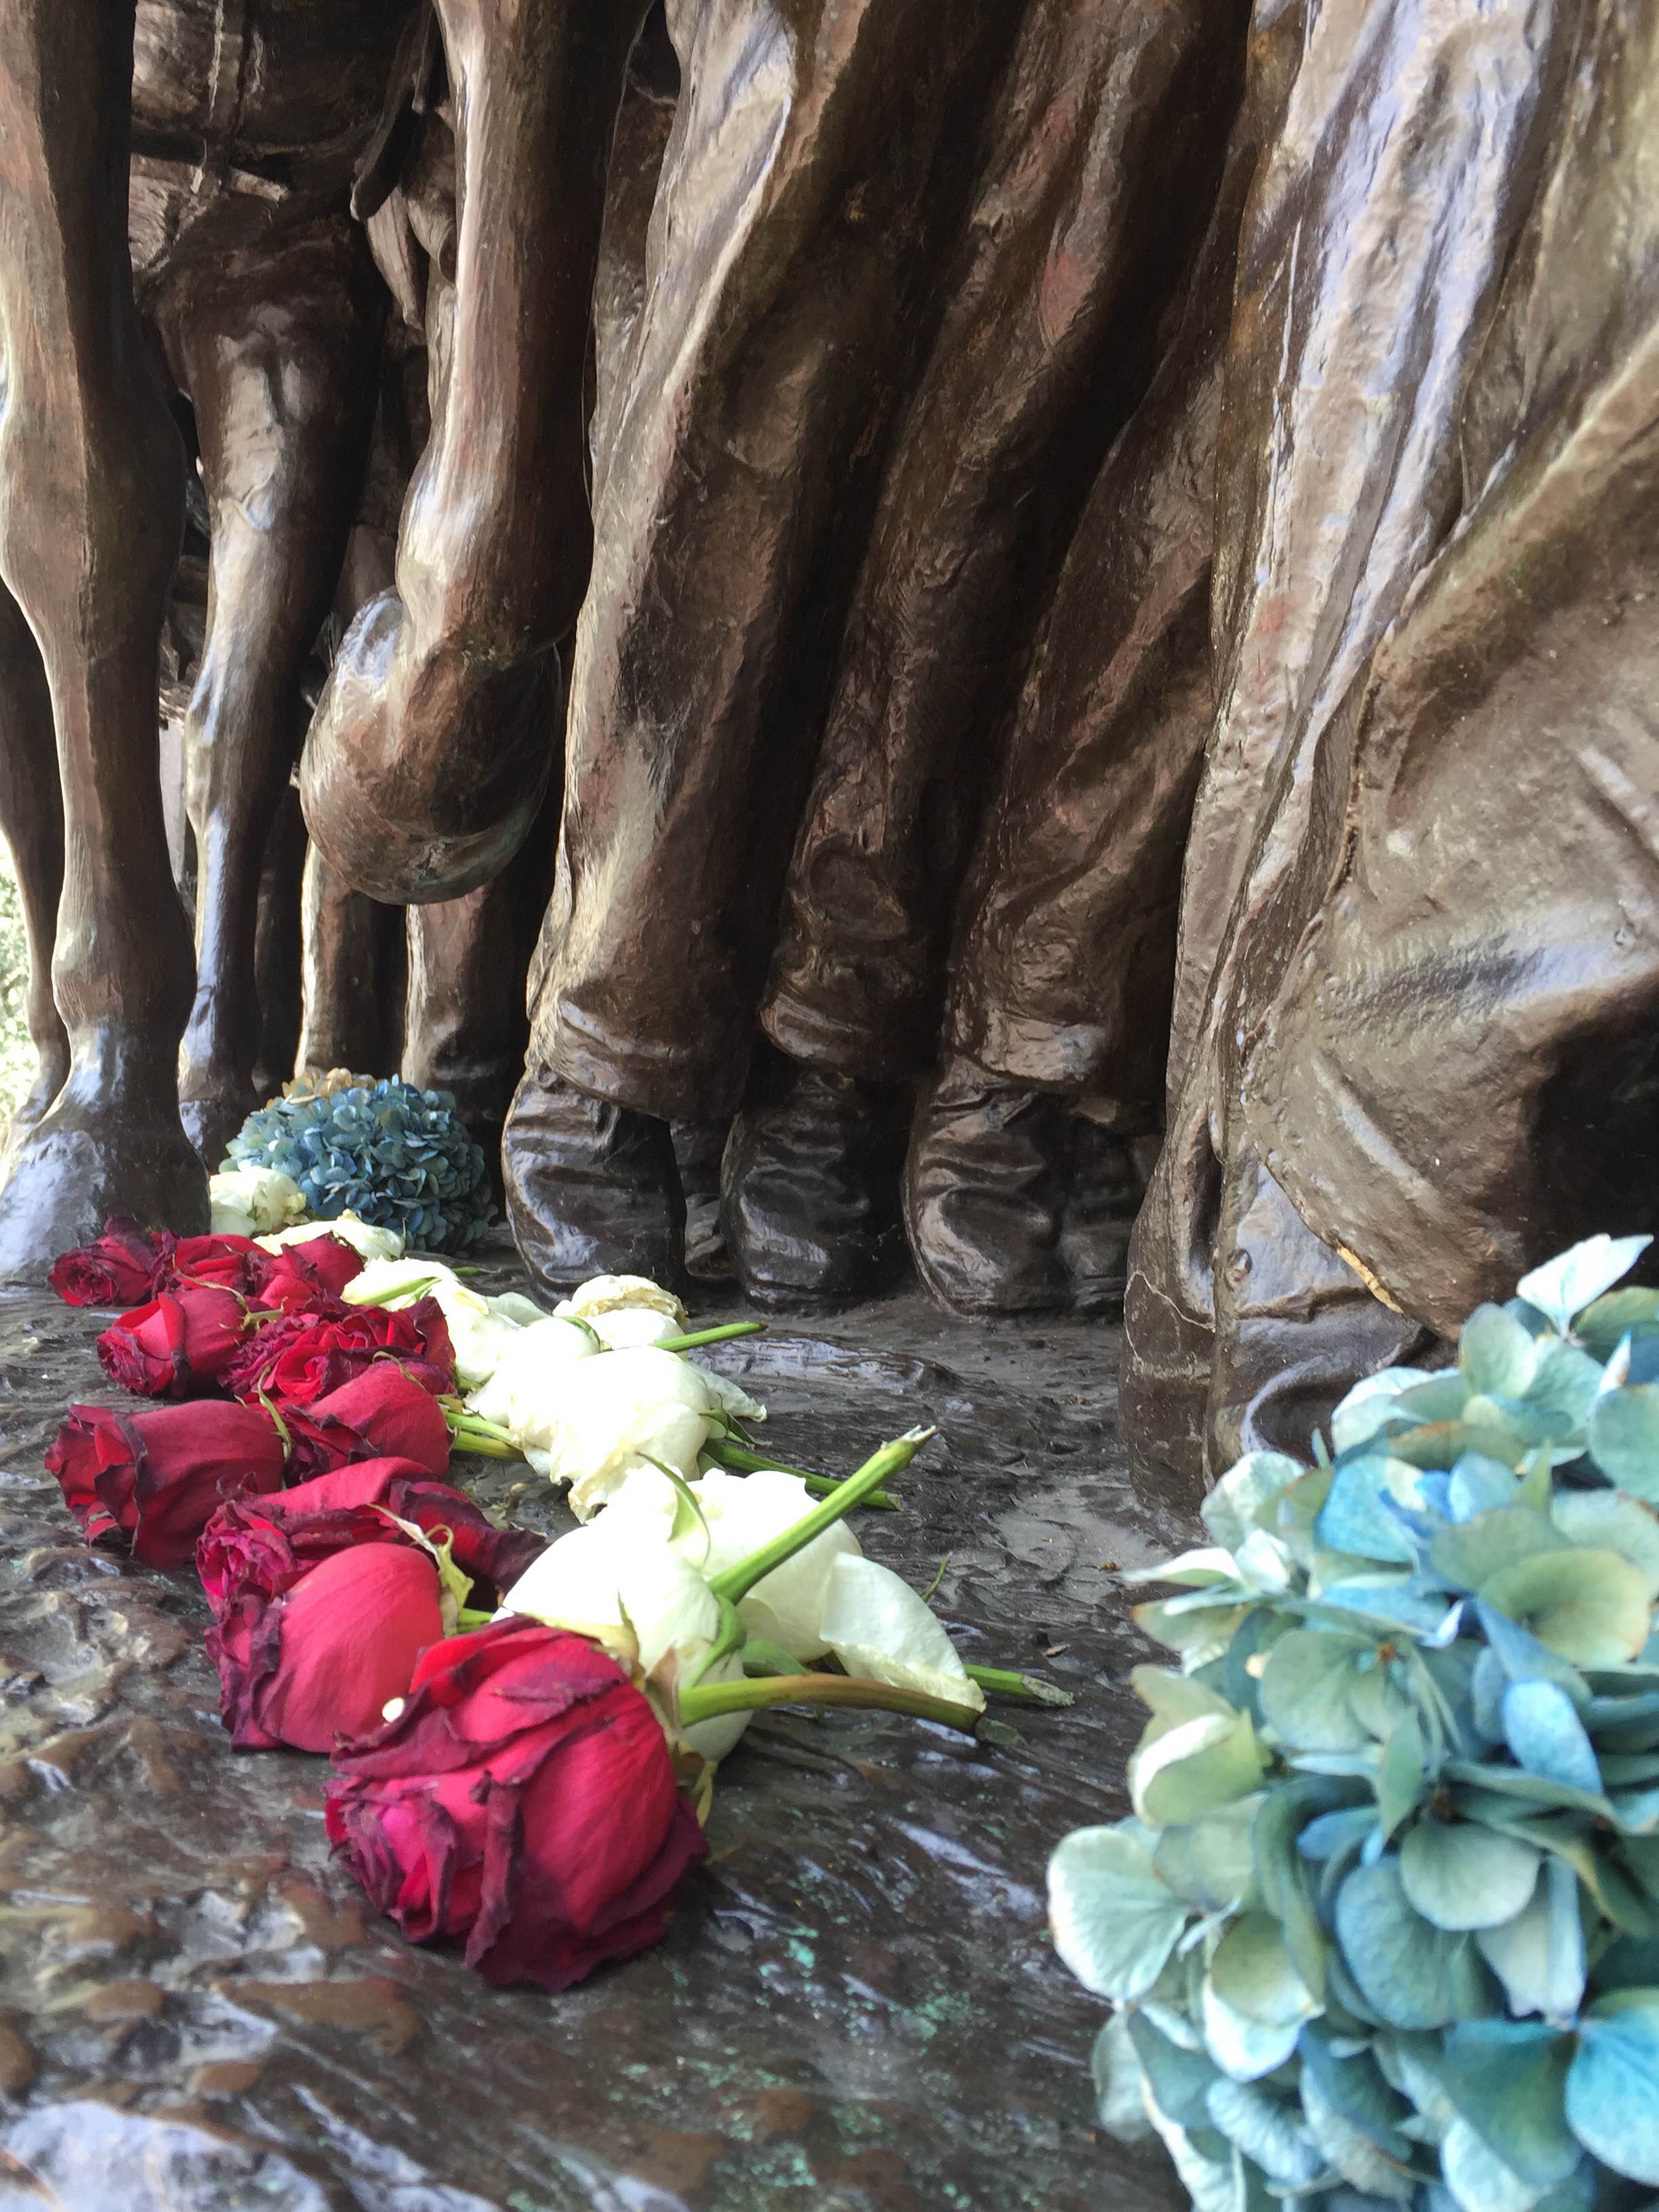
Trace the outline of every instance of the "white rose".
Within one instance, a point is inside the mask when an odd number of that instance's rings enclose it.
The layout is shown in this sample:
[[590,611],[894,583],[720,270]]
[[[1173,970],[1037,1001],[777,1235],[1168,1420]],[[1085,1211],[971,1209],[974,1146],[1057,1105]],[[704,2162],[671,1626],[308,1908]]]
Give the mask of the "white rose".
[[[653,1307],[621,1306],[611,1310],[580,1315],[572,1311],[568,1317],[584,1321],[607,1350],[620,1351],[659,1344],[684,1334],[684,1323],[670,1313]],[[564,1305],[557,1310],[565,1313]]]
[[586,1521],[619,1490],[630,1474],[659,1461],[689,1480],[698,1474],[698,1455],[716,1426],[711,1394],[701,1372],[673,1353],[642,1347],[597,1356],[558,1376],[548,1392],[547,1471],[553,1480],[570,1483],[570,1504],[579,1518]]
[[[817,1503],[799,1477],[777,1470],[763,1470],[744,1476],[713,1470],[690,1486],[708,1531],[694,1525],[675,1539],[676,1547],[711,1577],[757,1552],[811,1512]],[[738,1605],[738,1613],[751,1635],[775,1644],[801,1662],[820,1657],[830,1646],[821,1628],[831,1572],[840,1557],[859,1555],[861,1547],[845,1522],[836,1523],[759,1581]]]
[[306,1200],[296,1182],[280,1171],[252,1164],[245,1164],[211,1176],[209,1180],[211,1234],[258,1237],[282,1229],[306,1212]]
[[557,1313],[593,1322],[599,1316],[629,1309],[654,1311],[674,1320],[677,1333],[684,1331],[687,1322],[686,1309],[675,1295],[649,1279],[631,1275],[601,1275],[584,1282],[555,1309]]
[[923,1598],[897,1575],[866,1558],[842,1555],[833,1564],[821,1627],[825,1642],[848,1674],[920,1692],[981,1711],[985,1703],[982,1689],[969,1677],[945,1632]]
[[[629,1632],[637,1644],[639,1665],[648,1679],[672,1655],[676,1684],[684,1689],[696,1680],[720,1634],[720,1607],[702,1576],[659,1535],[604,1518],[560,1538],[536,1560],[504,1597],[501,1610],[590,1636],[613,1649],[625,1648]],[[723,1756],[740,1737],[750,1715],[739,1713],[699,1723],[685,1731],[686,1740],[709,1759]],[[736,1680],[742,1676],[741,1653],[732,1651],[700,1677],[705,1684]]]
[[505,1429],[520,1450],[544,1475],[550,1471],[547,1455],[568,1371],[597,1356],[593,1340],[585,1330],[556,1316],[546,1316],[512,1334],[489,1382],[467,1396],[468,1409]]
[[405,1243],[399,1231],[364,1222],[353,1212],[346,1212],[333,1218],[305,1221],[281,1231],[259,1237],[255,1241],[264,1249],[272,1252],[325,1235],[333,1235],[358,1252],[366,1262],[401,1258]]

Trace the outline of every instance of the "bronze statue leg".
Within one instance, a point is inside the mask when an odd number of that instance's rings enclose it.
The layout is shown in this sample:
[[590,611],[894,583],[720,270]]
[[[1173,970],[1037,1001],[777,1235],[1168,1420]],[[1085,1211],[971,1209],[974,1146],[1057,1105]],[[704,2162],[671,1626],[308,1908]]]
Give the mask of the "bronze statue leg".
[[629,52],[646,7],[638,0],[439,0],[455,111],[461,186],[453,349],[445,403],[411,488],[399,538],[396,589],[374,599],[354,620],[313,722],[302,767],[303,799],[312,836],[348,880],[383,898],[422,902],[460,896],[497,872],[527,834],[543,798],[559,692],[556,647],[574,621],[587,571],[590,543],[580,410],[607,158]]
[[393,1073],[401,1054],[404,1001],[404,918],[401,910],[370,899],[344,884],[313,844],[307,854],[301,887],[301,1024],[295,1059],[296,1072],[322,1073],[341,1066],[376,1077]]
[[18,884],[28,951],[27,1029],[40,1064],[34,1081],[13,1115],[10,1143],[38,1122],[68,1079],[70,1044],[52,994],[52,970],[54,936],[64,872],[63,805],[50,693],[38,647],[21,611],[9,593],[0,589],[0,823]]
[[64,791],[66,869],[56,939],[53,988],[72,1048],[70,1077],[57,1101],[21,1146],[0,1204],[0,1275],[33,1278],[117,1210],[189,1232],[206,1225],[205,1177],[179,1121],[176,1047],[189,1002],[190,937],[168,870],[157,764],[158,646],[167,586],[178,551],[182,519],[182,452],[141,341],[126,244],[126,192],[134,8],[118,0],[0,0],[0,141],[6,173],[0,308],[8,390],[0,426],[0,576],[25,613],[40,650],[51,696]]
[[301,668],[330,605],[356,505],[375,399],[375,349],[381,317],[380,290],[361,232],[333,218],[287,239],[186,270],[159,313],[179,379],[195,407],[211,528],[210,615],[202,661],[185,725],[186,803],[197,846],[198,989],[180,1060],[184,1123],[210,1169],[255,1103],[252,1069],[261,1037],[254,950],[264,854],[302,728]]

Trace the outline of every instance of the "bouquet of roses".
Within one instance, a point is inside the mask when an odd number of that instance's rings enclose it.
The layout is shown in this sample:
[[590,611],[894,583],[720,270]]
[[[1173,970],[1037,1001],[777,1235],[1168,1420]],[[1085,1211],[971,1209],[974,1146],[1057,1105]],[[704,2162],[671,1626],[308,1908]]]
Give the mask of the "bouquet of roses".
[[[125,1541],[142,1563],[170,1567],[193,1555],[213,1620],[206,1635],[233,1742],[329,1755],[328,1832],[371,1899],[415,1940],[454,1936],[488,1978],[561,1985],[658,1939],[680,1878],[701,1859],[713,1767],[764,1705],[874,1705],[975,1732],[988,1687],[1070,1702],[1021,1676],[965,1667],[923,1598],[863,1553],[845,1518],[857,1505],[896,1504],[884,1486],[933,1433],[921,1429],[884,1448],[848,1480],[766,1465],[741,1423],[765,1419],[764,1407],[685,1355],[759,1323],[692,1332],[678,1299],[643,1278],[596,1278],[549,1315],[520,1297],[484,1297],[441,1261],[377,1249],[337,1221],[181,1240],[118,1224],[54,1268],[53,1283],[70,1303],[133,1299],[97,1343],[105,1371],[149,1405],[71,1408],[46,1459],[88,1541]],[[531,1531],[500,1527],[447,1477],[452,1446],[526,1459],[569,1491],[582,1526],[550,1545]]]

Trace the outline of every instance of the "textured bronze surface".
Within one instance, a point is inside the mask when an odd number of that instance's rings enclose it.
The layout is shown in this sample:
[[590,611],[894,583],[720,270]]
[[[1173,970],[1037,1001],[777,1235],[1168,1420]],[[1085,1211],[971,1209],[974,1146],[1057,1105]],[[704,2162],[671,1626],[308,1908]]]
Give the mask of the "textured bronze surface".
[[[907,1476],[905,1511],[860,1522],[870,1552],[924,1585],[950,1554],[937,1604],[970,1658],[1035,1667],[1078,1693],[1071,1711],[1000,1706],[1024,1741],[995,1751],[882,1715],[763,1718],[719,1778],[709,1867],[692,1882],[665,1945],[562,1996],[489,1990],[451,1954],[406,1948],[328,1859],[319,1814],[319,1761],[230,1748],[200,1641],[206,1611],[188,1576],[151,1572],[82,1546],[39,1456],[64,1400],[103,1397],[89,1315],[15,1296],[0,1307],[0,1534],[14,1564],[0,1595],[7,1699],[0,1753],[0,2201],[57,2201],[77,2212],[221,2212],[256,2203],[300,2212],[1176,2212],[1181,2192],[1161,2158],[1097,2136],[1086,2051],[1103,2010],[1060,1966],[1043,1930],[1042,1863],[1066,1829],[1122,1810],[1115,1781],[1138,1722],[1122,1680],[1144,1650],[1101,1566],[1143,1560],[1188,1540],[1184,1524],[1127,1483],[1112,1436],[1113,1334],[1069,1325],[967,1329],[913,1297],[723,1352],[720,1364],[768,1401],[777,1449],[842,1468],[917,1418],[939,1420],[943,1439]],[[499,1503],[526,1469],[461,1462],[480,1497]],[[532,1482],[514,1516],[552,1530],[565,1520]]]

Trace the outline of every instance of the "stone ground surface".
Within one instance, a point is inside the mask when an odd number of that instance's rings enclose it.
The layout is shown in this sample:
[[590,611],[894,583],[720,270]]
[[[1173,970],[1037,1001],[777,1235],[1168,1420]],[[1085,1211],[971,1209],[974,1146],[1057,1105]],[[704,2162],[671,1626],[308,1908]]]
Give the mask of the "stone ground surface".
[[[407,1947],[331,1863],[321,1828],[320,1761],[233,1751],[221,1730],[194,1577],[161,1574],[83,1547],[40,1462],[63,1405],[110,1398],[92,1350],[100,1317],[19,1294],[0,1303],[0,2212],[767,2212],[1169,2211],[1184,2200],[1158,2154],[1121,2150],[1095,2131],[1087,2056],[1103,2012],[1058,1963],[1044,1932],[1043,1864],[1068,1827],[1121,1814],[1122,1763],[1140,1725],[1126,1675],[1145,1651],[1108,1573],[1189,1540],[1181,1514],[1133,1490],[1114,1430],[1118,1333],[1097,1323],[956,1323],[913,1294],[721,1349],[717,1361],[767,1402],[780,1457],[848,1471],[878,1442],[925,1418],[942,1437],[903,1478],[904,1512],[860,1517],[866,1548],[925,1586],[946,1559],[935,1602],[969,1659],[1041,1668],[1077,1693],[1071,1711],[998,1705],[1023,1741],[993,1749],[895,1717],[847,1714],[762,1718],[719,1777],[709,1865],[690,1884],[667,1942],[564,1996],[488,1990],[451,1954]],[[555,1533],[567,1518],[522,1468],[465,1461],[456,1472],[483,1499]],[[737,1300],[716,1294],[697,1305],[698,1320],[731,1317]]]

